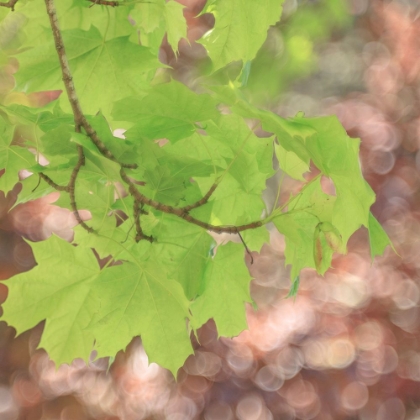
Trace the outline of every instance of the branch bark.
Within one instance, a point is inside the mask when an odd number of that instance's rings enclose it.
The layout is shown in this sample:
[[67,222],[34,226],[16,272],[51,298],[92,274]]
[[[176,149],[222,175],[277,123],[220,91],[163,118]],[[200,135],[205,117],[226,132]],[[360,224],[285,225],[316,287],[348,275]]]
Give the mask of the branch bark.
[[88,1],[92,3],[93,3],[90,7],[94,6],[95,4],[108,6],[115,7],[119,6],[121,2],[117,1],[99,0],[86,0]]
[[263,221],[259,220],[251,223],[237,226],[217,226],[198,220],[192,216],[182,208],[177,208],[163,204],[145,196],[138,191],[134,184],[129,178],[122,168],[120,172],[121,177],[129,187],[129,191],[132,196],[141,203],[147,205],[165,213],[173,214],[185,220],[190,223],[195,224],[205,229],[218,233],[227,233],[234,234],[243,231],[260,227],[263,225]]
[[19,0],[11,0],[5,3],[0,3],[0,7],[5,7],[9,8],[13,11],[14,11],[14,7],[18,1]]

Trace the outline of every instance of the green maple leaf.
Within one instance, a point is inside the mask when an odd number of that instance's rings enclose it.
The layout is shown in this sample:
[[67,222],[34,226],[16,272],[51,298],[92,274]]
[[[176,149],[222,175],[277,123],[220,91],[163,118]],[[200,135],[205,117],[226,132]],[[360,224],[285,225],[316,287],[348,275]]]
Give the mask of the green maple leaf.
[[79,247],[90,248],[94,248],[101,259],[112,255],[114,259],[118,259],[118,255],[124,251],[126,246],[132,242],[128,240],[129,222],[126,221],[124,224],[117,227],[117,221],[114,215],[111,215],[100,220],[100,222],[95,225],[95,232],[87,232],[82,226],[75,226],[75,234],[74,241]]
[[244,249],[242,245],[230,243],[219,247],[213,260],[208,262],[204,275],[202,294],[195,300],[191,306],[191,310],[194,316],[192,323],[193,328],[197,329],[211,318],[213,318],[217,327],[219,336],[236,336],[247,327],[244,302],[252,302],[250,297],[249,284],[251,278],[244,263]]
[[93,347],[94,338],[91,332],[86,329],[97,307],[97,303],[91,294],[91,286],[93,282],[100,274],[100,268],[92,252],[86,252],[86,249],[74,247],[56,236],[52,236],[47,240],[31,244],[37,264],[31,271],[16,275],[7,281],[7,286],[9,291],[8,298],[3,305],[3,319],[15,328],[19,334],[33,327],[45,319],[46,323],[40,344],[57,364],[72,362],[74,358],[81,357],[87,360]]
[[155,86],[146,96],[127,98],[120,101],[115,104],[112,115],[115,120],[133,122],[137,123],[129,130],[130,135],[153,140],[165,138],[174,141],[191,136],[196,129],[195,122],[218,119],[219,113],[216,108],[217,102],[207,94],[197,94],[178,82],[172,81],[171,82]]
[[148,2],[136,4],[134,9],[130,13],[130,17],[134,20],[136,25],[140,30],[140,34],[142,41],[149,35],[153,34],[157,37],[156,42],[151,43],[155,48],[159,46],[162,40],[163,34],[167,31],[168,42],[171,46],[174,52],[178,53],[178,43],[181,38],[186,38],[187,30],[186,22],[183,13],[184,6],[177,2],[170,0],[166,3],[165,0],[153,0]]
[[[273,222],[279,231],[285,236],[286,246],[285,252],[286,260],[286,264],[292,265],[291,276],[292,280],[299,275],[300,270],[306,267],[311,268],[318,268],[320,272],[324,273],[331,263],[332,251],[323,235],[316,235],[316,230],[318,225],[323,222],[331,222],[336,201],[336,197],[325,194],[322,190],[320,180],[318,178],[310,184],[290,203],[288,213],[283,213],[273,219]],[[344,245],[340,244],[340,247],[333,250],[338,251],[345,252]]]
[[168,205],[177,205],[181,198],[185,197],[185,193],[186,185],[184,185],[184,178],[173,176],[167,167],[158,167],[152,170],[146,170],[143,177],[146,184],[145,186],[140,188],[141,192],[145,194],[148,197]]
[[75,133],[74,128],[71,124],[63,124],[49,131],[42,136],[40,140],[39,151],[51,162],[57,164],[69,162],[70,159],[77,156],[77,149],[75,144],[70,140]]
[[303,177],[304,173],[309,171],[309,164],[306,162],[301,160],[294,152],[286,150],[282,145],[275,144],[275,151],[277,159],[278,159],[280,168],[287,174],[291,177],[298,180],[305,181]]
[[165,0],[152,0],[142,3],[136,3],[134,9],[130,12],[130,16],[135,22],[135,26],[147,34],[151,33],[158,29],[161,24],[162,18],[162,14],[165,4]]
[[[77,29],[68,30],[61,33],[66,47],[66,53],[80,101],[84,112],[94,114],[100,110],[106,115],[109,111],[114,101],[136,93],[146,88],[156,69],[162,66],[154,55],[145,47],[139,46],[129,42],[128,37],[120,37],[105,41],[97,28],[92,26],[88,31]],[[17,89],[28,92],[57,89],[62,89],[62,75],[53,40],[42,45],[28,50],[19,55],[20,68],[16,75],[17,83]],[[61,104],[64,110],[71,110],[66,98]]]
[[227,160],[231,160],[233,158],[234,154],[230,146],[208,135],[203,135],[199,133],[195,132],[191,136],[187,137],[165,147],[167,152],[176,156],[183,160],[190,158],[203,163],[204,164],[213,166],[213,175],[218,174],[227,167]]
[[[140,335],[150,362],[155,362],[169,369],[175,376],[178,369],[192,352],[192,348],[186,324],[186,319],[190,318],[189,309],[189,303],[184,294],[180,285],[175,281],[168,278],[159,261],[149,259],[142,249],[143,255],[136,258],[136,263],[129,262],[106,269],[99,279],[92,286],[92,291],[100,302],[100,307],[89,329],[95,337],[98,357],[113,356],[128,344],[134,336]],[[150,244],[141,243],[136,246],[148,249]]]
[[2,110],[6,112],[16,124],[29,125],[33,130],[37,130],[41,133],[45,133],[63,126],[69,126],[74,124],[74,115],[64,113],[60,107],[58,101],[53,101],[43,107],[38,108],[21,105],[13,104],[7,106],[1,106]]
[[297,212],[299,213],[285,214],[274,219],[273,222],[277,228],[286,238],[286,244],[285,255],[286,259],[285,263],[292,265],[291,278],[297,277],[301,269],[306,268],[315,268],[315,265],[313,249],[314,233],[318,220],[314,215],[306,212]]
[[273,155],[272,138],[259,139],[249,128],[241,117],[235,114],[227,115],[221,117],[217,124],[210,120],[206,125],[206,130],[213,140],[217,140],[226,145],[232,150],[232,159],[229,159],[228,171],[230,175],[236,179],[246,193],[261,193],[265,186],[266,179],[273,174],[272,155]]
[[166,214],[162,214],[156,227],[152,230],[151,234],[156,238],[156,243],[153,244],[153,251],[157,259],[163,263],[168,269],[172,277],[178,281],[182,286],[187,297],[191,299],[197,295],[203,277],[203,273],[209,256],[208,252],[213,241],[211,237],[206,231],[199,227],[174,216]]
[[168,42],[176,54],[178,53],[178,44],[181,38],[186,38],[187,32],[186,22],[183,13],[184,6],[179,3],[171,0],[165,3],[164,12],[164,16],[166,27]]
[[359,151],[360,139],[350,139],[336,117],[305,118],[300,114],[293,118],[286,120],[270,112],[257,109],[246,101],[237,89],[224,87],[215,89],[222,100],[230,104],[233,110],[244,116],[260,119],[265,130],[276,134],[280,145],[285,150],[294,154],[293,161],[300,169],[296,171],[286,165],[287,172],[294,177],[302,176],[300,171],[308,166],[311,159],[323,174],[331,178],[336,188],[337,198],[331,222],[341,235],[344,246],[350,237],[361,225],[368,227],[369,210],[375,199],[375,194],[362,176],[359,160]]
[[12,145],[14,131],[14,127],[7,124],[5,120],[0,117],[0,168],[5,169],[5,173],[0,178],[0,190],[6,193],[13,189],[14,185],[19,181],[18,172],[23,169],[29,169],[35,162],[35,157],[27,149],[18,146]]
[[[215,225],[229,225],[233,226],[247,223],[252,221],[259,220],[265,206],[260,194],[245,192],[237,180],[233,178],[230,174],[226,174],[223,179],[206,204],[196,209],[192,210],[191,214],[199,219]],[[209,190],[213,183],[212,178],[197,178],[196,180],[203,196]]]
[[386,247],[390,245],[394,252],[398,254],[395,249],[390,239],[385,231],[370,211],[369,216],[369,224],[368,228],[371,253],[372,261],[374,260],[375,256],[382,255]]
[[245,0],[231,0],[229,1],[218,0],[208,3],[202,13],[212,13],[215,17],[215,26],[199,41],[206,49],[213,63],[213,71],[220,69],[230,62],[238,60],[248,61],[253,59],[266,38],[269,26],[274,25],[280,18],[283,0],[267,0],[263,1]]
[[306,125],[316,130],[317,134],[306,142],[306,146],[315,165],[327,176],[333,180],[337,196],[331,222],[338,230],[342,236],[343,243],[346,244],[350,236],[363,225],[368,228],[369,224],[369,210],[375,199],[375,195],[368,183],[363,178],[359,161],[359,150],[360,140],[349,138],[336,116],[305,119],[298,117],[294,118],[298,123]]
[[[122,36],[127,36],[133,34],[135,30],[128,20],[128,14],[132,5],[125,5],[121,1],[119,7],[113,8],[97,5],[91,8],[92,4],[83,0],[61,0],[55,4],[61,31],[62,30],[76,29],[89,30],[92,25],[98,28],[102,37],[106,40]],[[26,36],[22,44],[25,47],[30,47],[42,45],[51,40],[51,32],[49,20],[44,7],[40,7],[36,1],[29,1],[25,2],[19,1],[15,7],[16,12],[11,15],[17,15],[27,20],[23,30]]]

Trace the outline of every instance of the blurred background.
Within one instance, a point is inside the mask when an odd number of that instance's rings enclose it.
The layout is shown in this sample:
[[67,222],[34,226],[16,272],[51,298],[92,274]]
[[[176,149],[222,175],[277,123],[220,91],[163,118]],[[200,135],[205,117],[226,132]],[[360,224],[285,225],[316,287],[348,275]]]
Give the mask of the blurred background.
[[[271,243],[253,256],[251,292],[260,310],[247,309],[249,329],[234,339],[218,338],[212,321],[199,330],[199,344],[195,342],[195,352],[180,370],[177,383],[165,369],[149,364],[139,338],[134,339],[125,352],[120,352],[108,371],[108,360],[98,360],[87,365],[78,360],[57,370],[43,350],[37,350],[43,324],[17,337],[14,329],[0,321],[0,420],[138,420],[142,419],[269,420],[345,420],[420,420],[420,4],[419,0],[286,0],[282,22],[270,29],[267,41],[253,63],[245,91],[254,102],[283,116],[292,116],[301,110],[308,116],[336,114],[350,135],[361,138],[361,163],[364,175],[377,194],[377,201],[372,210],[390,236],[400,256],[387,249],[384,256],[370,262],[366,230],[361,229],[350,239],[348,255],[333,259],[333,267],[321,278],[311,270],[302,272],[300,289],[296,299],[285,299],[290,285],[287,271],[284,267],[284,240],[277,232],[271,231]],[[0,191],[0,278],[4,279],[33,267],[35,263],[29,247],[21,237],[39,241],[58,229],[61,236],[71,239],[74,221],[68,213],[53,205],[56,195],[10,209],[20,189],[18,185],[6,198]],[[202,47],[194,42],[214,24],[210,15],[195,18],[203,6],[203,0],[178,0],[186,6],[190,43],[182,42],[177,60],[166,44],[162,45],[160,59],[172,67],[175,77],[189,85],[204,74],[209,64]],[[0,101],[4,103],[23,102],[22,96],[10,92],[17,63],[0,55]],[[28,95],[23,101],[39,107],[57,96],[54,92],[49,95]],[[286,194],[299,188],[299,183],[286,178],[283,187]],[[7,297],[7,288],[0,283],[0,303]],[[229,77],[230,68],[215,77]],[[2,34],[0,47],[9,41]]]

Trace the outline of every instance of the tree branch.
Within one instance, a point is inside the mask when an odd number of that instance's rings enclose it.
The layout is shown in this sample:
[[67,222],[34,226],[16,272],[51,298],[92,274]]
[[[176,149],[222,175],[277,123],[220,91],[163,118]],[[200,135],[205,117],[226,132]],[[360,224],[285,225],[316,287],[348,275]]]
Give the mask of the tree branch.
[[[107,148],[97,135],[96,132],[86,119],[84,115],[77,95],[67,57],[58,21],[54,3],[54,0],[45,0],[45,2],[55,43],[55,47],[57,52],[62,72],[62,79],[64,83],[68,99],[70,103],[74,117],[76,127],[83,127],[86,131],[87,134],[102,154],[109,159],[118,163],[120,163],[111,152]],[[137,168],[137,164],[120,164],[124,167],[136,169]]]
[[91,233],[93,232],[93,229],[86,224],[82,219],[78,211],[77,204],[75,198],[75,188],[77,176],[81,167],[85,164],[85,160],[84,156],[83,149],[79,144],[77,148],[79,158],[77,163],[72,172],[68,186],[67,186],[70,198],[70,205],[77,221],[84,229]]
[[209,190],[202,199],[198,200],[197,202],[187,206],[181,208],[184,212],[188,212],[203,205],[207,203],[209,199],[217,187],[218,185],[218,183],[214,183]]
[[88,1],[92,3],[93,3],[90,7],[94,6],[96,4],[103,5],[107,6],[116,7],[120,5],[120,2],[118,1],[99,0],[86,0]]
[[39,177],[43,179],[45,182],[56,190],[59,191],[64,191],[69,192],[68,185],[64,186],[61,186],[56,183],[49,177],[43,173],[41,173],[43,172],[39,173]]
[[11,0],[5,3],[0,3],[0,7],[5,7],[9,8],[13,11],[14,11],[14,7],[18,1],[19,0]]
[[207,230],[213,231],[217,233],[227,233],[234,234],[245,230],[254,229],[263,225],[263,221],[256,221],[248,224],[237,226],[217,226],[198,220],[192,216],[182,208],[175,208],[161,203],[147,197],[140,193],[122,168],[120,172],[121,177],[129,187],[129,191],[133,198],[141,203],[148,205],[162,212],[175,215],[185,220],[190,223],[197,225]]
[[145,235],[141,227],[140,220],[140,212],[141,214],[140,204],[138,200],[134,200],[134,203],[133,214],[135,222],[136,230],[136,235],[135,239],[137,243],[138,242],[143,239],[150,241],[148,242],[153,242],[153,238],[151,236]]

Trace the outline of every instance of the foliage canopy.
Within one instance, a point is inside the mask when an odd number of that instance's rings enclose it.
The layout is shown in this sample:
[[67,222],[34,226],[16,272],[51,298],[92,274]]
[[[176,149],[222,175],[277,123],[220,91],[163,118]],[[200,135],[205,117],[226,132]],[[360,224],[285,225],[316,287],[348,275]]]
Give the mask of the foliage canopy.
[[[213,317],[220,335],[235,336],[246,327],[244,302],[252,302],[249,291],[250,276],[244,261],[244,251],[258,251],[269,238],[267,225],[274,227],[286,237],[286,264],[291,265],[291,294],[296,294],[300,270],[309,266],[322,275],[330,266],[334,251],[345,253],[349,237],[362,226],[368,228],[372,257],[382,253],[390,240],[369,210],[376,197],[362,175],[358,158],[360,140],[349,138],[336,117],[305,118],[301,113],[288,120],[256,106],[243,94],[251,63],[267,36],[267,30],[280,19],[283,0],[208,0],[202,13],[213,13],[216,25],[200,39],[212,63],[208,76],[194,81],[194,90],[170,78],[170,69],[157,59],[164,34],[175,53],[187,32],[182,5],[172,0],[125,1],[83,0],[45,0],[45,8],[40,0],[9,1],[0,8],[0,34],[10,34],[0,37],[0,65],[15,57],[19,62],[14,92],[29,93],[61,89],[67,92],[42,108],[5,101],[0,104],[0,167],[6,170],[0,178],[0,189],[7,193],[19,181],[18,172],[24,169],[32,173],[22,183],[17,205],[60,191],[58,205],[72,211],[78,223],[72,245],[55,235],[41,242],[31,243],[37,266],[8,280],[9,293],[2,317],[20,333],[46,319],[41,345],[57,364],[69,363],[78,356],[87,360],[93,348],[99,357],[113,356],[139,334],[149,358],[175,373],[193,351],[189,335]],[[262,197],[267,181],[277,173],[277,163],[285,174],[303,183],[302,189],[281,206],[267,209]],[[209,232],[240,234],[244,243],[228,243],[217,246]],[[213,77],[234,62],[243,69],[225,81]],[[332,179],[337,194],[327,195],[321,188],[321,175]],[[25,141],[17,142],[16,133],[20,127],[27,127]],[[92,249],[102,258],[113,256],[102,269]],[[112,129],[125,128],[124,139],[115,137]],[[91,219],[82,221],[81,209],[90,211]],[[258,138],[256,131],[261,128],[270,135]],[[316,169],[308,176],[311,161]],[[41,164],[40,156],[47,158],[48,164]]]

